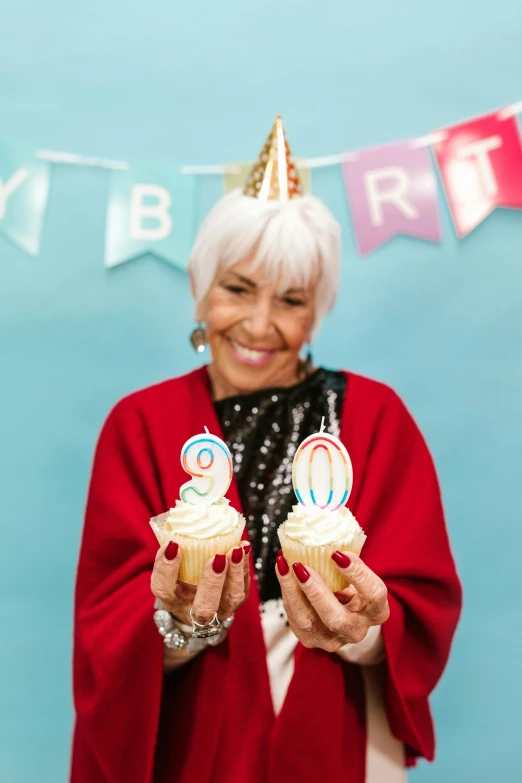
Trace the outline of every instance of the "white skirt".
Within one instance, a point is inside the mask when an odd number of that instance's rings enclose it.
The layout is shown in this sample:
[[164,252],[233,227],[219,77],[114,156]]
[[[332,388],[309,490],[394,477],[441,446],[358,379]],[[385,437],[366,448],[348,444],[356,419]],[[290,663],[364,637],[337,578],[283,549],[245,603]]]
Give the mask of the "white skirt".
[[[357,644],[348,644],[336,653],[345,660],[361,665],[365,689],[367,722],[366,783],[407,783],[404,746],[391,733],[384,706],[382,667],[375,665],[383,660],[384,655],[380,625],[370,628],[366,638]],[[263,604],[261,617],[267,653],[267,659],[274,710],[277,715],[283,704],[294,670],[294,654],[297,643],[297,639],[287,624],[287,620],[281,599],[267,601]]]

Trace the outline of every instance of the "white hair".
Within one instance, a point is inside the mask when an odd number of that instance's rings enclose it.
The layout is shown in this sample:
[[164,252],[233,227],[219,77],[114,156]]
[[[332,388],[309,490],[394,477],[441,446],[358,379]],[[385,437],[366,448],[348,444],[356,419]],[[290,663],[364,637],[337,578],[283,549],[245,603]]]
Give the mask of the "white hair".
[[314,331],[318,326],[323,316],[332,309],[336,301],[340,262],[340,226],[323,203],[313,195],[298,196],[287,202],[262,201],[244,194],[237,188],[222,198],[205,218],[198,233],[189,262],[189,271],[192,277],[196,302],[204,299],[219,269],[229,268],[252,254],[254,268],[262,266],[272,281],[278,283],[283,291],[295,287],[306,287],[314,277],[318,276],[315,306]]

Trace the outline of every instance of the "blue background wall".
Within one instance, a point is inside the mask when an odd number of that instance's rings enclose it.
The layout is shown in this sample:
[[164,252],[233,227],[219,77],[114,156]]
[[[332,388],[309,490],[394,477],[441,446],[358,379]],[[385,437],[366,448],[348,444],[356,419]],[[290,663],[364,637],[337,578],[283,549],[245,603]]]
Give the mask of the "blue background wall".
[[[295,155],[320,155],[415,135],[522,98],[520,5],[518,1],[414,3],[400,0],[347,4],[340,0],[240,2],[152,3],[95,0],[77,7],[61,0],[18,0],[3,7],[0,24],[0,136],[35,146],[117,158],[150,157],[188,164],[250,159],[258,150],[276,113],[282,111]],[[107,410],[124,393],[196,366],[187,341],[193,311],[185,275],[151,258],[108,271],[102,266],[108,173],[65,166],[55,169],[41,254],[31,259],[0,239],[0,475],[1,489],[0,604],[0,780],[10,783],[56,783],[66,780],[72,719],[70,684],[72,590],[84,501],[95,439]],[[464,241],[457,241],[441,197],[445,239],[440,247],[400,238],[364,261],[356,256],[339,169],[323,169],[315,176],[315,192],[325,199],[343,225],[345,241],[340,303],[315,342],[315,359],[326,365],[347,367],[387,381],[405,398],[425,433],[439,468],[453,545],[465,587],[466,607],[448,670],[433,699],[439,738],[438,761],[409,774],[413,783],[518,781],[520,754],[518,707],[522,699],[520,597],[520,481],[522,422],[522,253],[522,214],[498,211]],[[210,177],[200,183],[200,205],[203,212],[219,194],[219,179]]]

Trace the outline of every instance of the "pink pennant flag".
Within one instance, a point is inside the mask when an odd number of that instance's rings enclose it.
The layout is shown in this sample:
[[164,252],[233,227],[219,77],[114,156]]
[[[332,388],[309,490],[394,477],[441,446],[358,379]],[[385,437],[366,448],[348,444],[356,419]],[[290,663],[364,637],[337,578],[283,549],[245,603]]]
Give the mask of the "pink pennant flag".
[[440,132],[441,140],[433,145],[457,235],[462,238],[467,235],[498,207],[522,209],[522,147],[516,120],[508,108],[479,118],[445,128]]
[[439,217],[436,180],[429,152],[426,147],[415,147],[414,142],[408,141],[358,151],[354,153],[354,160],[343,162],[343,173],[349,199],[359,254],[365,255],[373,251],[397,235],[402,234],[434,242],[442,242],[442,234]]

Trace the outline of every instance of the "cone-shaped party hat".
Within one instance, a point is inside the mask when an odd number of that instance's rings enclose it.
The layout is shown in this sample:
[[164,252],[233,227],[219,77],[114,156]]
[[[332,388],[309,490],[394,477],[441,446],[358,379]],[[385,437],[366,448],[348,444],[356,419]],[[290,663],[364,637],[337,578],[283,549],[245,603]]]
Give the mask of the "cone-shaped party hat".
[[282,118],[278,116],[256,162],[253,167],[243,191],[245,195],[264,201],[287,201],[304,194],[299,178],[286,138]]

